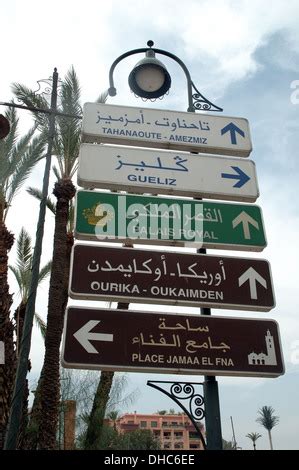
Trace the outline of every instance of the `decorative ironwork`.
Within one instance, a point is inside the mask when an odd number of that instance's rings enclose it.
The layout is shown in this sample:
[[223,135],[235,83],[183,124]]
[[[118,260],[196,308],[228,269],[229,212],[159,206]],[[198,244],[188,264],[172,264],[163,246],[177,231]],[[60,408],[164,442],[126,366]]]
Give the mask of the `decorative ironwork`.
[[192,93],[193,103],[195,110],[221,112],[223,111],[223,108],[218,107],[202,95],[195,86],[193,82],[191,82],[192,89],[194,89],[196,93]]
[[[47,78],[49,79],[42,79],[37,81],[38,87],[37,91],[32,92],[36,95],[41,95],[44,97],[43,95],[51,95],[52,91],[52,77]],[[57,96],[61,97],[62,80],[58,78],[57,89]]]
[[[206,449],[206,443],[200,428],[199,420],[205,417],[204,406],[204,400],[203,396],[196,392],[196,386],[203,386],[203,383],[176,382],[160,381],[147,381],[147,385],[152,387],[160,391],[176,402],[179,407],[184,411],[192,422],[196,430],[203,445],[204,449]],[[167,388],[162,388],[162,384],[169,387]],[[186,406],[181,401],[187,401]]]
[[[50,107],[51,96],[53,83],[52,77],[47,78],[49,79],[42,79],[37,81],[38,87],[39,88],[32,93],[37,96],[41,96],[47,103]],[[61,79],[58,79],[57,88],[57,107],[61,104],[62,92],[62,83],[63,83]]]

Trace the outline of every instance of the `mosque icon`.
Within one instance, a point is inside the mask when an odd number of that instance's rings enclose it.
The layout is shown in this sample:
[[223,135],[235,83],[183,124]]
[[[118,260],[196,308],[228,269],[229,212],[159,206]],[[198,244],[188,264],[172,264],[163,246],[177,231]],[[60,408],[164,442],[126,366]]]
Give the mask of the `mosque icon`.
[[255,352],[251,352],[248,356],[248,363],[251,365],[268,365],[272,366],[277,365],[277,362],[275,350],[273,337],[270,332],[268,329],[265,338],[267,352],[266,354],[262,352],[258,354]]

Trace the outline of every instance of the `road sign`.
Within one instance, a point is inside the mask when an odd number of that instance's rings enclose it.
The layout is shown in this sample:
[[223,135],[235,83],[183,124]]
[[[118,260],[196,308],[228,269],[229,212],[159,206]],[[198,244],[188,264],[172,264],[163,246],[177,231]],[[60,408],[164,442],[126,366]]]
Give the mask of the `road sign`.
[[203,374],[212,373],[218,375],[275,377],[284,373],[284,369],[278,325],[274,320],[249,319],[187,315],[172,313],[92,309],[77,307],[69,307],[65,319],[62,365],[70,368],[110,370],[136,372],[147,372],[189,374]]
[[75,235],[77,239],[88,240],[123,241],[130,239],[135,243],[158,244],[184,246],[193,246],[209,248],[261,251],[266,245],[261,209],[257,206],[240,204],[218,203],[206,201],[195,201],[191,199],[179,199],[119,194],[105,192],[87,191],[77,191],[75,225]]
[[210,156],[153,150],[136,149],[128,147],[119,147],[103,145],[82,144],[80,150],[78,174],[78,184],[86,188],[98,187],[104,189],[120,189],[142,193],[149,193],[174,194],[178,195],[250,202],[254,202],[259,195],[254,161],[242,159]]
[[73,298],[95,300],[111,300],[131,302],[168,304],[249,310],[270,311],[274,306],[274,297],[270,271],[270,267],[267,261],[259,259],[239,258],[172,252],[151,251],[132,248],[115,248],[77,244],[73,248],[71,264],[71,273],[69,289],[69,295]]
[[233,117],[170,111],[164,110],[92,103],[85,103],[83,110],[82,137],[82,142],[108,142],[118,144],[187,150],[195,150],[206,153],[246,157],[250,154],[252,147],[248,123],[246,119]]

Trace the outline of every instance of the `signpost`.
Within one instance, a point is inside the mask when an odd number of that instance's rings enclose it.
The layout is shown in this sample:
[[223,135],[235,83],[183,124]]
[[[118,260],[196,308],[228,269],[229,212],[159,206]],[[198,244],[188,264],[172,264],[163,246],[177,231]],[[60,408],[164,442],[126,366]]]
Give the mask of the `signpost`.
[[119,241],[123,242],[129,239],[137,243],[185,246],[195,246],[207,248],[261,251],[266,245],[266,241],[261,210],[258,206],[201,201],[196,201],[189,199],[177,199],[91,191],[77,191],[75,226],[76,239],[96,241]]
[[109,143],[174,149],[216,154],[246,157],[250,154],[252,147],[248,123],[247,119],[225,116],[218,116],[207,114],[200,114],[154,109],[92,103],[85,103],[83,111],[82,142]]
[[63,367],[122,371],[188,374],[210,374],[230,376],[246,376],[275,377],[283,374],[284,370],[278,325],[274,320],[247,319],[210,316],[183,315],[174,313],[92,309],[77,307],[69,307],[65,319],[62,361]]
[[102,145],[82,144],[80,150],[78,174],[78,184],[86,188],[95,188],[124,190],[145,193],[175,194],[176,195],[251,202],[255,201],[259,195],[255,168],[255,164],[251,160],[190,154],[179,152],[159,151]]
[[181,305],[267,311],[271,310],[275,304],[271,278],[270,267],[267,261],[259,259],[239,258],[170,252],[152,251],[129,248],[115,248],[77,244],[73,248],[71,264],[71,273],[69,289],[69,295],[73,298],[78,299],[101,300]]

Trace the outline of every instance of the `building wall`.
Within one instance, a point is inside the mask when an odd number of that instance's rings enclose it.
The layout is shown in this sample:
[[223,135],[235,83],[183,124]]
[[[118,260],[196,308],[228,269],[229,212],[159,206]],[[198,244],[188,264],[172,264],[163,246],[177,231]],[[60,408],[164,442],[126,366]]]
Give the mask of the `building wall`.
[[[189,418],[185,415],[169,414],[164,415],[156,414],[135,414],[125,414],[116,420],[116,428],[123,433],[130,432],[137,429],[145,429],[150,430],[161,441],[161,449],[178,450],[202,450],[203,447],[196,430]],[[111,420],[107,420],[108,424],[113,426],[114,422]]]

